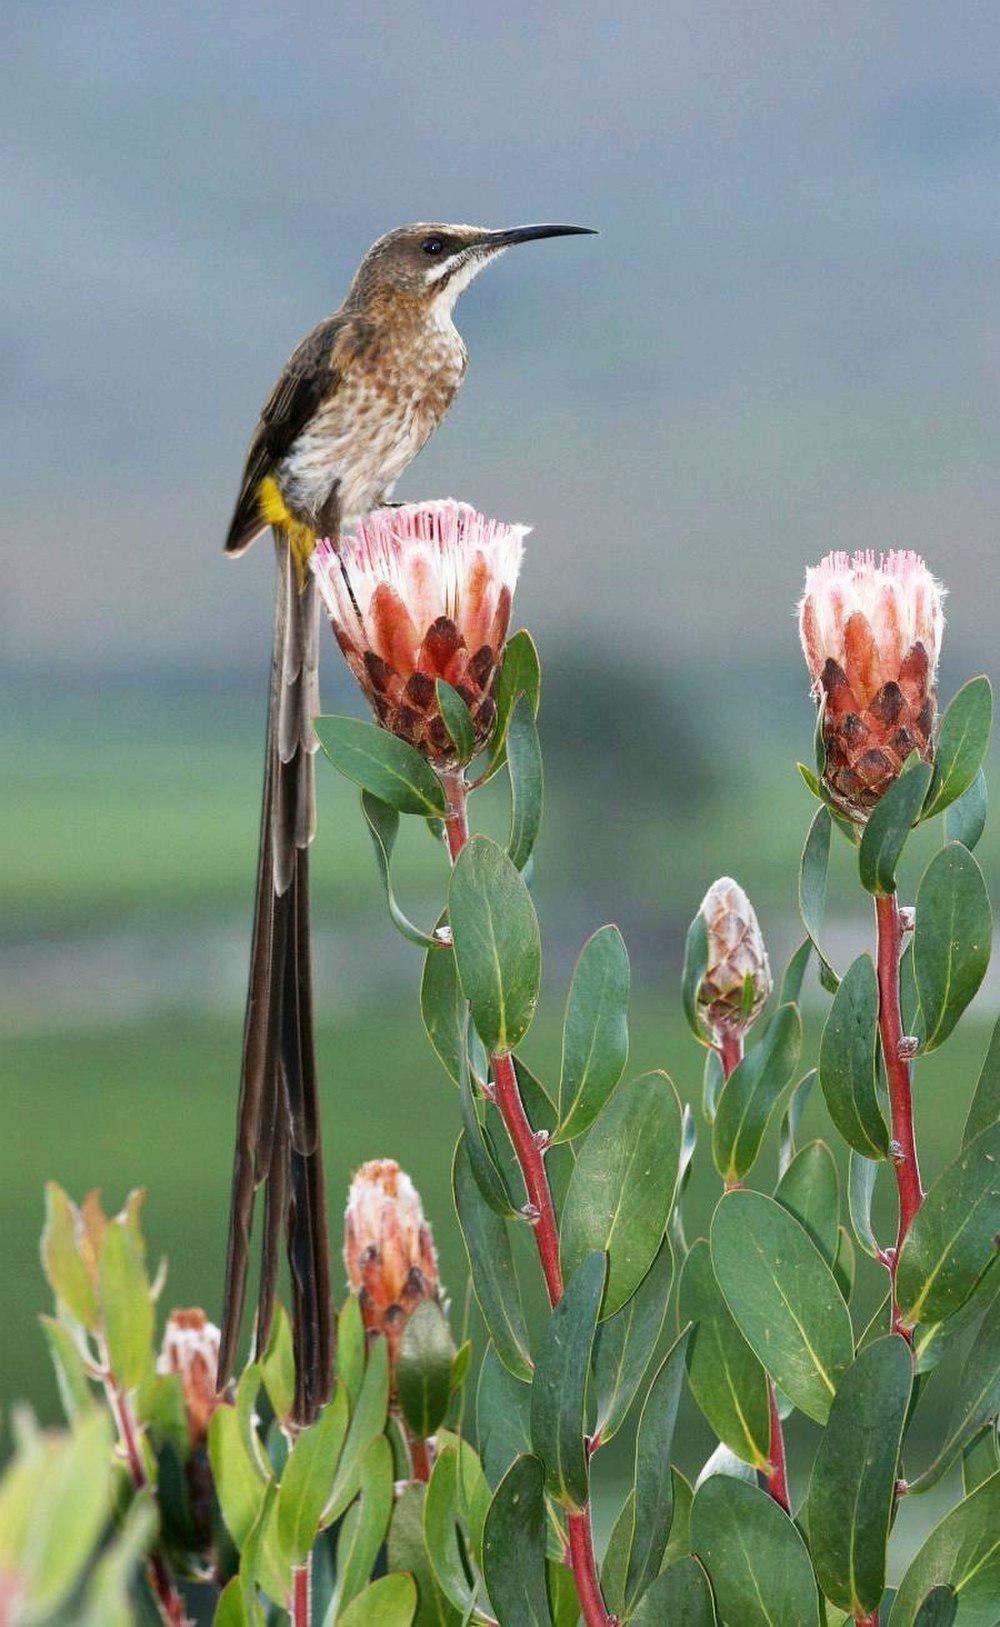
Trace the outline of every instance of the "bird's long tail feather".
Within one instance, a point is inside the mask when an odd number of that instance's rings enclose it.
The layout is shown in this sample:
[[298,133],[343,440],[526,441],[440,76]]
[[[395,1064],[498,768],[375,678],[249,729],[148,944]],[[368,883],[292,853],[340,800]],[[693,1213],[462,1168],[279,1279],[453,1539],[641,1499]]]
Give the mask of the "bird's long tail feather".
[[332,1325],[328,1247],[313,1029],[310,942],[308,849],[315,827],[313,720],[318,711],[318,600],[312,579],[300,588],[291,547],[281,533],[276,533],[277,583],[262,810],[249,985],[246,1009],[218,1381],[221,1387],[232,1376],[246,1291],[251,1231],[257,1189],[266,1187],[256,1338],[258,1353],[267,1342],[273,1320],[282,1230],[286,1236],[291,1278],[296,1377],[295,1420],[305,1425],[329,1396],[332,1364]]

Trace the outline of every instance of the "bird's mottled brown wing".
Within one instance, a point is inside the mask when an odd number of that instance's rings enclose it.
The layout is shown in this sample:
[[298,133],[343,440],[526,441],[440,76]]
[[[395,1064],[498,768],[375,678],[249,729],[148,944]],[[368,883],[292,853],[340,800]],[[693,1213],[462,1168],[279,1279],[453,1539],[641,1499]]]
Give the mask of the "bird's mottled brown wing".
[[247,453],[241,487],[224,548],[228,554],[241,554],[267,525],[260,511],[259,496],[260,484],[284,457],[319,406],[335,389],[343,372],[363,343],[365,324],[356,316],[339,313],[318,324],[295,348],[262,410]]

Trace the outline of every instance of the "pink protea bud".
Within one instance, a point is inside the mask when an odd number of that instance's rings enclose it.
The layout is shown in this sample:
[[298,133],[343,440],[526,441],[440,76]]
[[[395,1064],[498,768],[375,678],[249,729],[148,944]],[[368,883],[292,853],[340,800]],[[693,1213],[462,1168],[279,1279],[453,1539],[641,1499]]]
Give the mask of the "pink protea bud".
[[494,690],[527,528],[487,519],[468,505],[449,500],[377,510],[340,541],[320,541],[310,560],[339,645],[381,724],[416,747],[439,767],[455,766],[455,751],[437,703],[435,681],[442,678],[460,693],[472,716],[478,745],[486,741],[495,717]]
[[437,1260],[431,1229],[425,1219],[419,1194],[407,1174],[391,1159],[368,1161],[357,1171],[351,1183],[345,1217],[344,1258],[350,1290],[358,1297],[366,1330],[371,1335],[385,1333],[393,1366],[406,1321],[424,1299],[442,1303]]
[[915,749],[926,760],[931,760],[936,712],[936,678],[943,626],[943,590],[916,553],[896,550],[878,558],[869,552],[831,553],[818,566],[807,570],[805,593],[799,608],[800,639],[823,713],[822,729],[826,755],[824,783],[834,805],[856,822],[863,823]]
[[181,1379],[192,1449],[201,1446],[206,1438],[210,1420],[216,1409],[225,1402],[225,1397],[217,1394],[215,1383],[221,1333],[200,1308],[174,1309],[168,1317],[156,1370],[162,1375],[178,1374]]
[[730,877],[721,877],[710,887],[699,909],[707,930],[707,967],[698,992],[698,1008],[706,1029],[717,1041],[727,1034],[742,1034],[753,1024],[770,995],[773,985],[766,948],[755,912],[745,891]]

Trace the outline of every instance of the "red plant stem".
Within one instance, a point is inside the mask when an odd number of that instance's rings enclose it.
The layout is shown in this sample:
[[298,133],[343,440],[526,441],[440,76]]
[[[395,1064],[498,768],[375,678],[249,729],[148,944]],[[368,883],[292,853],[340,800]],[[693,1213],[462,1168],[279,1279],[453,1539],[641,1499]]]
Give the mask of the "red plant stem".
[[310,1627],[311,1615],[311,1554],[305,1564],[293,1570],[292,1589],[292,1627]]
[[[769,1494],[787,1513],[791,1512],[787,1478],[787,1463],[782,1426],[774,1383],[768,1378],[771,1471],[767,1482]],[[725,1031],[720,1037],[720,1051],[724,1077],[726,1081],[742,1060],[744,1053],[744,1033]],[[726,1190],[738,1189],[742,1184],[740,1180],[726,1180]]]
[[[496,1104],[502,1116],[521,1169],[532,1214],[532,1227],[551,1306],[555,1306],[562,1299],[563,1287],[556,1216],[544,1162],[544,1145],[539,1146],[523,1105],[511,1056],[507,1054],[490,1057]],[[568,1517],[570,1561],[585,1627],[608,1627],[613,1620],[608,1614],[601,1594],[593,1542],[590,1508],[588,1504]],[[441,775],[448,804],[445,826],[449,853],[454,864],[469,838],[467,811],[468,788],[462,771]]]
[[870,1614],[855,1617],[856,1627],[879,1627],[879,1610],[877,1609]]
[[912,1332],[900,1324],[895,1291],[895,1283],[899,1252],[924,1197],[915,1142],[910,1068],[907,1059],[900,1055],[900,1043],[903,1037],[900,1003],[899,971],[902,948],[902,930],[896,895],[875,897],[879,1005],[879,1028],[890,1101],[892,1132],[892,1162],[895,1170],[899,1199],[899,1214],[896,1247],[889,1262],[893,1298],[892,1315],[894,1329],[912,1342]]
[[411,1463],[413,1479],[420,1482],[425,1483],[429,1481],[431,1469],[430,1455],[427,1441],[422,1437],[414,1434],[407,1428],[407,1440]]
[[[138,1429],[127,1394],[110,1375],[105,1385],[118,1427],[122,1447],[133,1484],[137,1492],[144,1490],[149,1484],[139,1440]],[[154,1549],[148,1564],[148,1579],[164,1620],[172,1627],[191,1627],[182,1597],[176,1587],[165,1558],[159,1549]]]

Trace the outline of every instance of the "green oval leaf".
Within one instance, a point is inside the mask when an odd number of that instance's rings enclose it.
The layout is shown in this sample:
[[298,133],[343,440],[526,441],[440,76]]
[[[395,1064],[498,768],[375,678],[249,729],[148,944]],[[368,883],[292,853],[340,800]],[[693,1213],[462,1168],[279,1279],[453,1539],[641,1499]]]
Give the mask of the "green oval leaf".
[[686,1354],[691,1328],[685,1328],[665,1356],[652,1381],[640,1417],[637,1432],[633,1482],[634,1514],[624,1589],[625,1608],[627,1614],[658,1573],[664,1556],[673,1512],[673,1482],[670,1461],[677,1415],[684,1383]]
[[507,737],[507,758],[512,798],[510,831],[507,851],[516,868],[523,871],[533,852],[540,828],[543,806],[543,766],[534,710],[530,699],[525,693],[518,697],[511,714]]
[[537,1456],[519,1456],[499,1485],[486,1517],[483,1550],[484,1577],[492,1606],[504,1627],[551,1627],[545,1568],[546,1523],[543,1467]]
[[873,1259],[879,1258],[880,1250],[872,1228],[871,1208],[877,1178],[880,1166],[879,1162],[863,1157],[852,1150],[849,1157],[848,1176],[848,1204],[850,1217],[855,1236],[861,1248]]
[[905,1341],[894,1334],[871,1343],[841,1378],[813,1467],[805,1513],[813,1561],[823,1593],[856,1618],[873,1612],[880,1602],[885,1585],[886,1557],[900,1447],[913,1376],[912,1356]]
[[946,841],[959,841],[971,851],[975,849],[985,829],[988,807],[988,792],[985,774],[981,769],[973,782],[960,798],[948,807],[945,813],[944,834]]
[[352,717],[322,716],[315,719],[315,731],[326,756],[343,775],[384,802],[404,813],[433,817],[446,815],[447,805],[442,786],[433,768],[411,745],[381,727]]
[[214,1484],[224,1522],[235,1545],[241,1551],[260,1514],[267,1484],[258,1464],[248,1449],[239,1417],[235,1409],[223,1406],[216,1409],[210,1421],[208,1436],[209,1454]]
[[833,1153],[825,1142],[817,1140],[803,1147],[791,1162],[779,1181],[774,1193],[774,1198],[800,1222],[828,1264],[833,1269],[840,1247],[839,1224],[839,1182]]
[[813,951],[812,941],[807,937],[794,952],[789,961],[782,978],[780,1000],[781,1004],[799,1002],[806,971]]
[[411,1430],[422,1439],[434,1434],[445,1419],[450,1402],[452,1365],[455,1348],[448,1322],[439,1306],[431,1301],[423,1301],[408,1319],[400,1342],[395,1369],[395,1378],[399,1402]]
[[315,1423],[297,1434],[282,1475],[277,1506],[277,1530],[282,1549],[290,1564],[297,1566],[304,1564],[313,1546],[324,1510],[332,1492],[348,1426],[348,1402],[345,1387],[339,1382],[333,1398],[321,1411]]
[[685,1627],[715,1627],[716,1619],[711,1587],[703,1567],[694,1556],[688,1555],[679,1559],[652,1582],[629,1619],[632,1627],[663,1627],[667,1623],[676,1623]]
[[391,921],[404,938],[420,946],[441,949],[436,940],[413,924],[398,905],[391,882],[391,858],[399,826],[399,815],[396,809],[366,791],[362,791],[361,800],[362,812],[371,837]]
[[[416,1586],[417,1598],[417,1611],[412,1627],[461,1627],[463,1616],[447,1599],[438,1586],[427,1553],[422,1522],[427,1488],[419,1482],[409,1482],[399,1496],[391,1519],[387,1548],[388,1562],[393,1571],[408,1572]],[[361,1617],[356,1627],[374,1627]],[[362,1594],[355,1603],[355,1609],[366,1595]],[[381,1623],[380,1616],[373,1619]]]
[[379,1435],[370,1441],[362,1456],[359,1471],[359,1495],[346,1512],[337,1535],[335,1572],[336,1578],[328,1621],[341,1620],[352,1602],[364,1589],[384,1544],[393,1505],[393,1459],[390,1445],[385,1435]]
[[533,712],[537,717],[540,694],[540,668],[537,650],[529,633],[522,628],[507,642],[497,684],[496,701],[496,715],[489,745],[489,764],[480,781],[484,783],[496,773],[506,760],[506,740],[509,721],[515,702],[522,693],[528,696]]
[[450,948],[439,947],[429,949],[425,957],[420,992],[421,1017],[430,1042],[448,1074],[456,1084],[460,1078],[462,1060],[466,1053],[466,1039],[467,1015],[453,952]]
[[766,1472],[770,1470],[770,1418],[767,1374],[738,1328],[721,1293],[713,1271],[709,1243],[699,1238],[692,1246],[682,1268],[678,1291],[678,1318],[695,1325],[687,1356],[689,1385],[695,1400],[716,1434],[740,1459]]
[[892,1627],[916,1627],[919,1611],[930,1589],[948,1584],[958,1597],[960,1627],[995,1627],[1000,1584],[1000,1474],[996,1474],[950,1511],[930,1534],[908,1568],[893,1604]]
[[556,1139],[569,1139],[587,1129],[599,1113],[624,1072],[628,1054],[628,1011],[630,976],[628,954],[619,928],[608,924],[586,941],[574,971],[565,1013],[559,1099],[560,1125]]
[[819,1596],[808,1554],[796,1526],[769,1495],[757,1487],[725,1475],[713,1475],[697,1489],[692,1510],[692,1542],[695,1553],[707,1570],[722,1620],[743,1627],[819,1627]]
[[368,1584],[337,1617],[337,1627],[382,1627],[409,1627],[414,1623],[417,1606],[417,1589],[413,1576],[405,1574],[390,1574],[382,1577]]
[[446,730],[461,763],[468,763],[476,750],[476,736],[474,724],[467,704],[458,691],[439,677],[435,682],[435,691],[438,705]]
[[491,839],[477,835],[463,848],[452,873],[449,895],[449,913],[459,978],[479,1034],[490,1053],[506,1054],[518,1044],[532,1022],[537,1001],[541,967],[541,947],[536,913],[523,878],[506,854]]
[[929,1590],[918,1611],[915,1621],[915,1627],[953,1627],[957,1615],[959,1599],[950,1586],[944,1585]]
[[325,1526],[336,1520],[346,1509],[361,1488],[364,1458],[371,1443],[385,1429],[389,1396],[389,1359],[388,1346],[384,1337],[378,1336],[371,1346],[357,1403],[351,1415],[347,1433],[334,1481],[320,1524]]
[[925,1036],[923,1050],[932,1051],[946,1039],[981,985],[990,959],[992,919],[985,882],[976,859],[961,843],[951,842],[932,859],[918,887],[913,952],[913,965]]
[[490,1485],[496,1487],[518,1455],[531,1451],[530,1421],[531,1386],[515,1377],[500,1359],[492,1340],[488,1345],[480,1370],[476,1401],[476,1430],[485,1474]]
[[516,1378],[530,1379],[532,1370],[526,1325],[505,1221],[485,1204],[473,1175],[463,1135],[459,1140],[453,1164],[453,1193],[477,1300],[499,1356]]
[[779,1097],[796,1069],[801,1048],[802,1030],[797,1006],[790,1004],[779,1008],[770,1020],[760,1041],[747,1052],[725,1083],[717,1104],[713,1128],[713,1157],[719,1173],[729,1181],[741,1180],[752,1167],[757,1158],[769,1118]]
[[1000,1411],[1000,1282],[982,1321],[956,1381],[951,1420],[945,1440],[931,1465],[910,1483],[910,1493],[923,1492],[933,1486],[948,1469],[965,1444],[988,1422],[994,1420]]
[[812,1069],[798,1082],[790,1094],[780,1120],[779,1133],[778,1165],[779,1175],[783,1175],[795,1155],[797,1148],[797,1139],[802,1116],[808,1103],[817,1075],[817,1070]]
[[66,1193],[57,1183],[49,1181],[45,1189],[46,1217],[41,1243],[42,1264],[53,1291],[73,1317],[85,1327],[92,1330],[96,1327],[98,1314],[95,1287],[89,1271],[77,1244],[83,1227],[79,1212]]
[[862,886],[872,895],[889,895],[896,891],[895,871],[906,841],[920,814],[931,778],[932,770],[929,764],[918,759],[904,770],[876,804],[865,827],[858,850],[859,869]]
[[678,1175],[681,1134],[681,1110],[675,1089],[665,1073],[653,1072],[619,1086],[596,1121],[580,1153],[570,1181],[563,1212],[560,1243],[564,1273],[569,1277],[595,1250],[607,1253],[609,1260],[607,1287],[602,1316],[612,1316],[635,1292],[656,1256],[666,1229]]
[[850,1316],[831,1270],[800,1223],[773,1199],[749,1190],[727,1193],[717,1206],[711,1226],[711,1254],[715,1275],[739,1328],[775,1382],[794,1405],[821,1424],[825,1422],[840,1378],[853,1359],[853,1334]]
[[597,1411],[595,1435],[603,1444],[611,1439],[621,1427],[651,1359],[665,1320],[673,1273],[673,1258],[669,1241],[664,1237],[655,1260],[635,1293],[619,1311],[599,1324],[594,1345],[593,1367]]
[[682,979],[682,1007],[691,1032],[701,1045],[710,1044],[700,1020],[698,1004],[698,997],[708,966],[708,928],[700,909],[690,924],[686,937]]
[[963,1135],[963,1144],[968,1142],[1000,1117],[1000,1018],[992,1032],[987,1052],[967,1117]]
[[932,1185],[906,1236],[898,1260],[896,1289],[900,1314],[905,1326],[943,1321],[961,1306],[996,1253],[996,1240],[1000,1227],[1000,1120],[966,1144],[957,1160]]
[[819,1071],[821,1085],[833,1123],[852,1149],[868,1158],[883,1158],[888,1151],[889,1133],[879,1105],[876,1057],[878,1015],[878,990],[874,962],[865,953],[853,961],[836,992],[823,1031],[820,1048]]
[[972,786],[980,771],[989,742],[992,723],[992,690],[987,676],[979,676],[966,682],[952,700],[941,721],[936,747],[933,778],[927,798],[924,818],[930,818],[952,804]]
[[823,953],[819,943],[825,912],[832,819],[828,809],[823,805],[815,813],[806,838],[800,862],[798,893],[800,914],[806,931],[815,949],[820,966],[820,975],[825,987],[835,990],[838,980],[836,972]]
[[595,1252],[586,1258],[570,1279],[563,1298],[553,1309],[538,1352],[531,1397],[531,1433],[533,1449],[545,1467],[545,1482],[550,1495],[569,1510],[580,1509],[588,1500],[588,1461],[585,1437],[585,1402],[591,1351],[607,1273],[607,1256]]
[[133,1228],[126,1220],[119,1218],[109,1222],[104,1233],[98,1269],[101,1310],[110,1367],[117,1383],[126,1390],[137,1386],[153,1365],[154,1310],[140,1243]]

